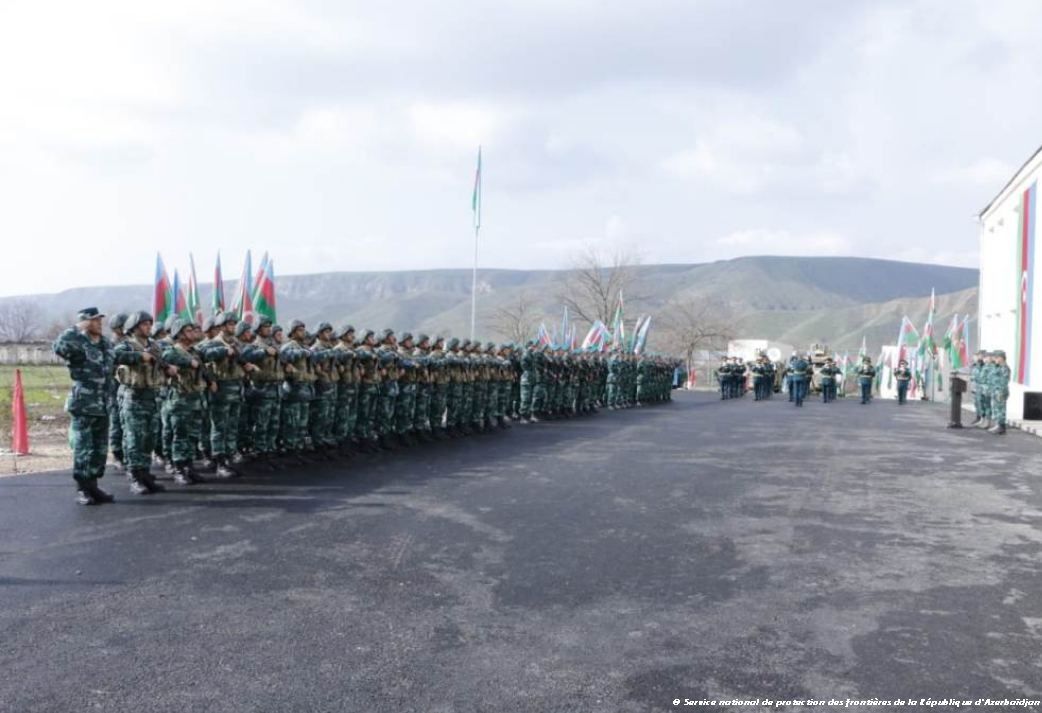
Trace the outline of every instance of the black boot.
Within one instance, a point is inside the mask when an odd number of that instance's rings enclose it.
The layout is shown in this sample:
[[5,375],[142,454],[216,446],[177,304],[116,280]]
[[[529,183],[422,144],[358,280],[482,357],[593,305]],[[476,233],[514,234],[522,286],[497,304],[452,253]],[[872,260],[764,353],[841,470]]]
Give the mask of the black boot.
[[162,485],[156,482],[156,480],[147,469],[141,469],[139,472],[138,478],[145,486],[149,492],[154,493],[165,492],[166,488]]
[[218,478],[224,478],[224,479],[237,477],[239,474],[235,469],[230,466],[228,458],[225,456],[221,456],[216,459],[217,465],[215,473]]
[[84,506],[91,506],[100,504],[94,497],[89,487],[87,486],[86,481],[77,481],[77,504]]
[[150,494],[151,490],[146,485],[141,476],[141,469],[133,469],[128,472],[129,490],[136,495],[143,495]]
[[91,479],[93,480],[84,481],[93,499],[99,503],[111,503],[115,502],[115,497],[100,488],[97,483],[97,479]]

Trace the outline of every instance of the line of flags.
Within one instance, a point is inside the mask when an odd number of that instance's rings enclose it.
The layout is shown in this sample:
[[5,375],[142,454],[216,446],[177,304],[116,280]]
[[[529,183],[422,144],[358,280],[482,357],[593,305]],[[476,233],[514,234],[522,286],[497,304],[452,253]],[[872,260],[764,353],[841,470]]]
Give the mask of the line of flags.
[[[211,314],[227,311],[235,315],[238,320],[253,323],[260,318],[276,319],[276,290],[273,260],[265,253],[256,272],[253,272],[251,251],[247,250],[242,273],[230,309],[226,304],[220,253],[216,256],[211,304]],[[175,268],[171,281],[161,254],[157,253],[154,283],[152,312],[157,322],[165,321],[174,315],[200,323],[204,320],[193,254],[189,254],[189,274],[183,286],[179,271]]]
[[603,352],[616,350],[640,355],[645,352],[652,319],[650,315],[641,315],[633,325],[628,337],[625,324],[623,295],[620,291],[611,327],[599,319],[594,321],[583,339],[579,338],[578,324],[570,319],[568,307],[564,307],[561,324],[551,331],[544,322],[539,325],[535,341],[540,345],[579,351]]

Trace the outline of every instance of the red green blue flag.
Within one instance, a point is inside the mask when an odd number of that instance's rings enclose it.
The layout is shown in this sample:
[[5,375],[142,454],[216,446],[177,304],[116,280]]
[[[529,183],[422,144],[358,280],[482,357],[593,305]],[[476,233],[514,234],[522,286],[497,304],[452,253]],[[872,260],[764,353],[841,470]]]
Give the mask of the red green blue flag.
[[252,321],[253,310],[251,288],[253,283],[252,260],[250,250],[247,250],[243,271],[237,287],[236,297],[232,307],[231,311],[239,321]]
[[187,302],[184,289],[182,287],[177,269],[175,269],[174,273],[172,289],[173,301],[173,313],[178,317],[182,319],[191,319],[187,305]]
[[273,267],[273,262],[266,254],[263,259],[262,270],[258,278],[253,298],[253,310],[258,316],[267,318],[274,322],[276,321],[276,310],[275,281]]
[[213,316],[225,310],[225,304],[223,280],[220,256],[218,251],[215,268],[213,290],[211,307]]
[[172,301],[171,284],[166,269],[160,254],[157,254],[152,311],[157,323],[164,323],[172,313],[173,307]]

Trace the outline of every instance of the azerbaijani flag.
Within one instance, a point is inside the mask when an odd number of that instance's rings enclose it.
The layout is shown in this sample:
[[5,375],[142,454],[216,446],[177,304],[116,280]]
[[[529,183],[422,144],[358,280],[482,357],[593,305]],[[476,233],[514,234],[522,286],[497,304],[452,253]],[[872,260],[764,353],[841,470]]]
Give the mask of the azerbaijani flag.
[[261,260],[253,280],[250,286],[250,292],[253,303],[256,304],[257,294],[269,257],[267,252],[265,252]]
[[201,324],[203,320],[202,311],[199,296],[198,287],[194,262],[194,258],[190,252],[190,271],[187,288],[187,309],[193,321],[197,324]]
[[920,342],[920,336],[914,325],[908,317],[903,316],[901,326],[897,342],[898,348],[898,361],[908,358],[907,349],[917,349]]
[[613,320],[612,329],[613,334],[612,339],[612,348],[623,348],[625,340],[624,319],[624,310],[623,293],[620,289],[618,303]]
[[218,252],[215,268],[212,301],[212,314],[215,315],[225,310],[225,304],[223,280],[221,266],[220,253]]
[[253,307],[252,302],[251,287],[253,280],[251,252],[247,249],[244,265],[243,272],[237,287],[236,297],[232,307],[231,311],[239,321],[247,321],[252,322]]
[[170,282],[161,255],[157,253],[153,301],[153,315],[157,324],[164,323],[172,313],[173,308]]
[[472,197],[472,209],[474,216],[474,221],[475,229],[480,228],[481,222],[482,186],[482,150],[480,146],[479,147],[473,192]]
[[963,365],[968,365],[970,362],[970,345],[969,316],[964,314],[961,327],[962,331],[962,337],[959,344],[959,349],[960,359]]
[[276,321],[276,309],[275,282],[273,268],[273,261],[265,255],[263,262],[263,271],[259,276],[253,299],[253,310],[258,316],[267,318],[274,322]]
[[1016,382],[1028,386],[1030,382],[1031,351],[1033,310],[1033,276],[1035,239],[1035,226],[1037,183],[1032,183],[1022,194],[1018,230],[1019,234],[1017,262],[1018,271],[1017,290],[1017,322],[1015,355],[1017,360],[1014,373]]
[[960,369],[966,364],[962,359],[962,350],[960,346],[962,335],[958,314],[955,314],[945,334],[943,344],[950,363],[951,369],[956,370]]
[[172,290],[173,296],[173,313],[178,317],[182,319],[191,319],[187,304],[185,293],[181,285],[178,271],[175,267]]
[[537,341],[542,346],[550,345],[552,342],[551,336],[544,322],[540,324],[537,334]]
[[936,355],[937,349],[937,345],[934,338],[934,330],[933,325],[936,307],[935,290],[932,288],[927,320],[922,333],[922,339],[919,345],[919,354],[925,354]]

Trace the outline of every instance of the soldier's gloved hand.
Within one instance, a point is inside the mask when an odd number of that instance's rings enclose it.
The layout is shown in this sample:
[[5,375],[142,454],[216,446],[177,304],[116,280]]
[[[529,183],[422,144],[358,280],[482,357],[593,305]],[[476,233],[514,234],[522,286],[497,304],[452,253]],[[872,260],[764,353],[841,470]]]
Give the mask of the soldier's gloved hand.
[[266,349],[266,353],[270,356],[275,356],[278,354],[278,350],[273,347],[269,347]]
[[156,359],[153,355],[147,352],[142,352],[142,359],[144,363],[151,363]]
[[198,360],[193,358],[190,363],[192,369],[193,368],[194,369],[199,368],[200,364]]
[[287,373],[296,373],[296,370],[294,366],[290,364],[285,364],[284,367],[284,371]]
[[178,372],[178,368],[173,365],[168,365],[165,370],[167,375],[173,377],[171,376],[175,376]]
[[248,363],[243,366],[244,371],[252,373],[253,372],[259,371],[259,367],[256,364]]

